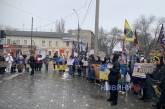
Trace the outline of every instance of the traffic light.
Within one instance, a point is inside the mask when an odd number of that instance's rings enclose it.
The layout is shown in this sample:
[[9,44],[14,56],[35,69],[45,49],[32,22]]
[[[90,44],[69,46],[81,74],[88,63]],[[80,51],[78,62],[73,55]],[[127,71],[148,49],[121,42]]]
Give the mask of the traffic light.
[[0,38],[6,38],[6,34],[4,30],[0,30]]

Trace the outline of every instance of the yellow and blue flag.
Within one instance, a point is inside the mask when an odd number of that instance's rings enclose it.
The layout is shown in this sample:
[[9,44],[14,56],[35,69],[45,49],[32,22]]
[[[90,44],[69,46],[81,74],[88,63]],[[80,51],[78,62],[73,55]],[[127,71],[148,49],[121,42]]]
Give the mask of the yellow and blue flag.
[[131,25],[129,25],[127,20],[125,20],[124,26],[124,30],[125,40],[129,42],[134,42],[133,32],[130,26]]

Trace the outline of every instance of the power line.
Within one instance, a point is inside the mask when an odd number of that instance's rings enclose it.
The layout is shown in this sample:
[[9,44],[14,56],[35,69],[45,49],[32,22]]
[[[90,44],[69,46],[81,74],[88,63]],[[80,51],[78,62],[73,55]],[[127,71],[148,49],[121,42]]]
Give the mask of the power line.
[[[10,3],[3,0],[2,0],[6,5],[17,10],[18,10],[23,13],[28,15],[33,16],[42,20],[46,20],[47,21],[51,23],[49,23],[41,26],[33,27],[36,29],[43,28],[41,27],[46,27],[55,23],[57,21],[53,21],[39,16],[36,16],[32,13],[21,8],[17,7],[14,5]],[[86,0],[84,4],[85,5],[83,5],[79,8],[76,10],[80,11],[87,5],[88,1],[89,0]],[[71,13],[63,17],[65,18],[65,19],[73,15],[74,14],[72,11]]]
[[83,18],[81,25],[83,25],[83,23],[84,23],[86,19],[90,8],[91,8],[92,0],[90,0],[87,10]]
[[[46,24],[42,26],[35,27],[36,29],[48,26],[52,24],[56,23],[56,21],[53,21],[53,22]],[[75,10],[80,11],[84,8],[85,8],[88,2],[88,0],[86,0],[84,4],[84,5],[77,9]],[[63,17],[60,18],[64,18],[67,19],[69,17],[73,16],[74,12],[72,11],[71,13]]]
[[10,3],[3,0],[0,0],[3,2],[8,6],[17,10],[23,13],[28,15],[33,16],[42,20],[45,20],[49,22],[52,22],[52,20],[46,18],[42,18],[44,17],[34,15],[33,13],[18,7]]
[[[85,5],[83,5],[79,8],[74,10],[80,11],[84,8],[85,8],[88,2],[88,0],[86,0],[84,4]],[[64,17],[65,18],[67,18],[73,15],[74,14],[73,10],[72,12]]]

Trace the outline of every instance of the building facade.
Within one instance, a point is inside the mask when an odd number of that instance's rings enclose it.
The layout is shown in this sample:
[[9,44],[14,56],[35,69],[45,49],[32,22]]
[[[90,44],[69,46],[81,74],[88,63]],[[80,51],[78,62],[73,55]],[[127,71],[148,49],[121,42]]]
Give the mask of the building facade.
[[29,31],[5,31],[6,33],[6,37],[5,44],[8,45],[13,45],[17,46],[19,45],[24,47],[28,47],[30,50],[29,46],[31,46],[31,39],[32,37],[32,46],[35,46],[37,53],[44,53],[44,55],[49,54],[49,55],[53,55],[56,52],[58,52],[59,55],[64,55],[68,57],[70,55],[71,55],[73,45],[73,41],[75,41],[76,40],[74,36],[68,33],[64,33],[48,32],[33,32],[31,37],[31,32]]
[[[79,36],[80,34],[79,41],[85,43],[87,45],[88,43],[88,50],[94,49],[94,41],[95,37],[93,32],[90,30],[81,30],[80,28]],[[77,39],[78,33],[78,31],[76,30],[70,30],[67,32],[75,36],[76,40]]]

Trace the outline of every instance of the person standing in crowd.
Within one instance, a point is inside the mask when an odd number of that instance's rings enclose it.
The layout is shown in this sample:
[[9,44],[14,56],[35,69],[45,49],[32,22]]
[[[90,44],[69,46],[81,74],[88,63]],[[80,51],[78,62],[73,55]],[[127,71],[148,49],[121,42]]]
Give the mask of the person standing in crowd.
[[64,72],[63,68],[64,62],[64,57],[61,55],[60,55],[58,63],[59,63],[59,72],[62,73]]
[[27,55],[25,54],[23,55],[24,59],[24,68],[26,72],[27,70],[27,60],[26,62],[27,58]]
[[87,70],[88,62],[86,57],[82,60],[83,64],[83,77],[86,77],[87,73]]
[[110,70],[110,74],[108,76],[108,80],[110,87],[110,96],[108,100],[106,100],[111,102],[111,105],[117,105],[118,97],[118,91],[117,84],[118,86],[118,81],[120,78],[120,64],[118,60],[119,59],[119,55],[118,54],[114,54],[112,61],[113,66]]
[[45,65],[45,70],[48,71],[49,61],[50,60],[48,55],[47,54],[43,61]]
[[82,59],[79,58],[79,63],[77,71],[78,71],[78,76],[81,77],[82,75],[83,64]]
[[11,71],[12,64],[13,62],[13,58],[10,53],[6,56],[6,60],[5,58],[6,62],[8,62],[8,65],[6,69],[6,72],[10,73]]
[[[165,109],[165,76],[163,76],[163,78],[161,80],[160,86],[161,94],[158,101],[156,105],[157,109]],[[165,72],[165,65],[164,68],[163,72]]]
[[13,53],[11,53],[12,57],[13,57],[13,61],[11,69],[11,73],[15,73],[16,71],[16,55],[15,57]]
[[[142,91],[143,94],[141,98],[140,99],[140,100],[147,101],[151,99],[152,95],[152,90],[151,92],[152,88],[151,86],[150,83],[151,85],[149,78],[148,79],[148,75],[147,73],[145,78],[140,78],[139,81],[140,86],[143,90]],[[147,63],[147,60],[143,57],[141,57],[140,62],[141,63]]]
[[88,71],[88,76],[87,78],[90,82],[94,82],[95,78],[95,73],[93,64],[95,63],[95,59],[93,55],[92,55],[90,56],[89,57]]
[[39,55],[39,59],[38,57],[39,63],[39,71],[41,71],[43,62],[42,57],[42,55]]
[[25,58],[26,69],[24,70],[27,72],[29,72],[30,68],[28,61],[30,59],[30,55],[26,55],[28,56]]
[[36,55],[35,60],[35,65],[36,63],[35,67],[35,71],[39,71],[39,55],[40,54]]
[[57,62],[58,56],[58,54],[56,53],[54,53],[53,60],[54,64],[53,62],[54,71],[55,70]]
[[73,68],[73,76],[74,76],[79,64],[79,59],[76,57],[74,57]]
[[5,72],[6,65],[5,64],[5,57],[3,55],[2,50],[0,53],[0,63],[1,61],[0,68],[0,74],[4,74]]
[[35,59],[33,55],[31,55],[28,61],[29,65],[30,63],[31,71],[31,75],[34,75],[35,63]]
[[154,73],[152,73],[154,74],[150,76],[155,80],[161,81],[160,82],[160,84],[161,94],[158,101],[156,105],[152,105],[154,106],[158,109],[165,109],[165,66],[164,61],[162,56],[160,59],[160,63],[161,64],[157,65],[157,67]]
[[36,66],[36,71],[41,71],[43,61],[42,63],[42,55],[37,55],[36,58],[36,64],[37,68]]
[[22,72],[23,70],[24,65],[24,61],[25,61],[23,56],[21,54],[19,55],[18,56],[16,60],[17,60],[17,66],[18,72]]
[[69,75],[73,75],[73,66],[74,60],[72,56],[71,55],[67,62],[67,64],[69,68]]

